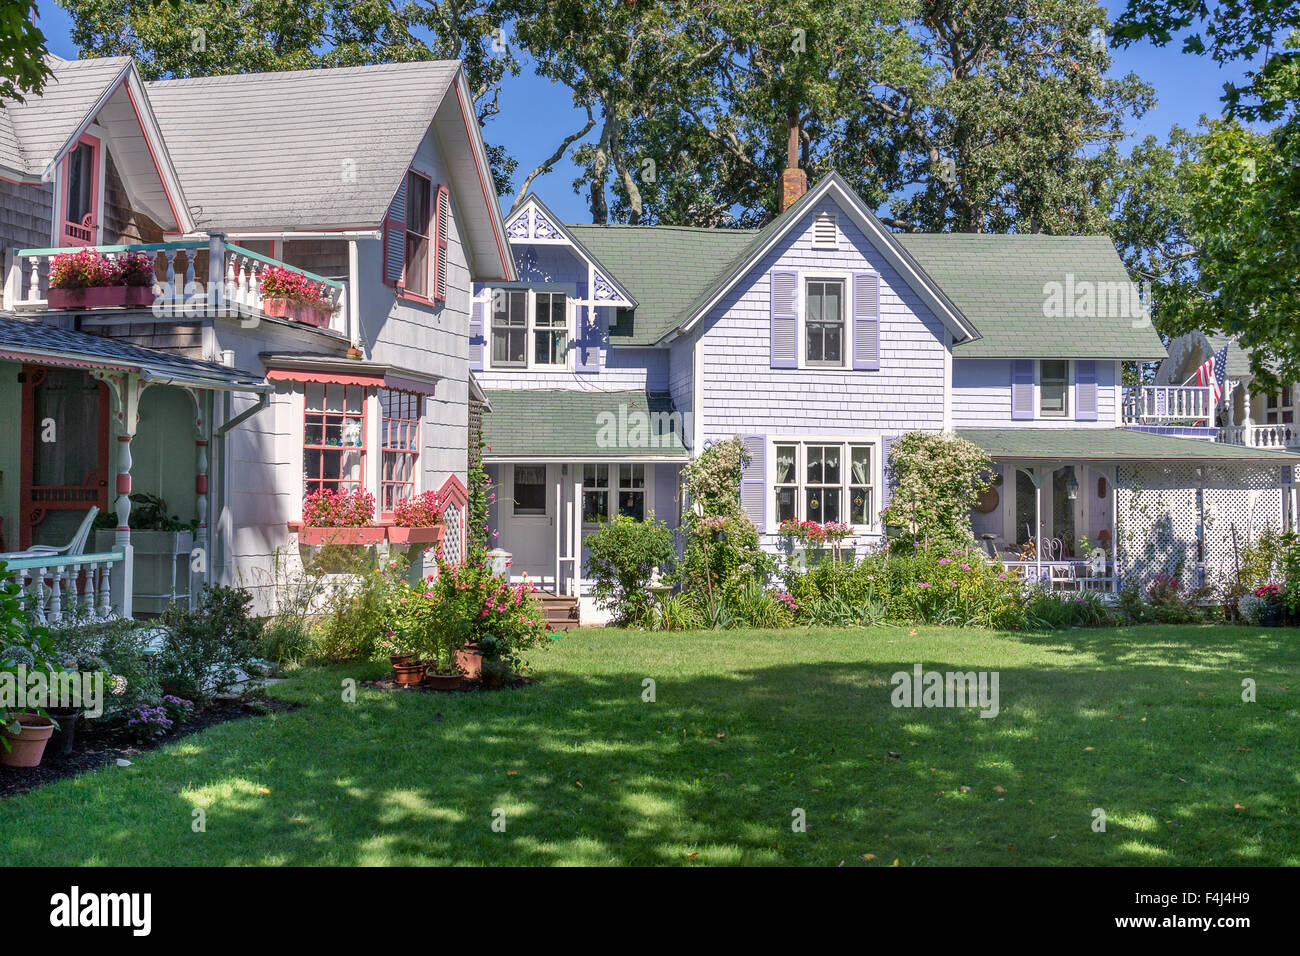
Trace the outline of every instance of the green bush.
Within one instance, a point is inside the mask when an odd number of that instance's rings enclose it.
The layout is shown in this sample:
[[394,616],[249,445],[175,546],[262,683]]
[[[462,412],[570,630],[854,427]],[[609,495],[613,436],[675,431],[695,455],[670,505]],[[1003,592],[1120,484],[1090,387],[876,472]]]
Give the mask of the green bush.
[[381,653],[381,643],[388,637],[395,580],[402,577],[400,566],[347,575],[336,586],[327,599],[325,610],[313,633],[308,657],[312,660],[324,663],[340,663],[372,660]]
[[454,565],[440,562],[437,577],[428,584],[423,612],[417,610],[428,624],[418,629],[421,638],[412,649],[428,659],[437,658],[443,667],[449,667],[455,650],[470,644],[477,645],[485,660],[503,661],[513,672],[528,670],[526,655],[529,651],[545,644],[549,634],[544,608],[533,596],[536,588],[526,584],[511,584],[503,577],[494,573],[483,552],[477,550],[462,564]]
[[1067,629],[1077,627],[1096,627],[1113,626],[1119,622],[1118,611],[1106,603],[1102,595],[1096,592],[1062,593],[1035,590],[1028,599],[1025,616],[1025,625],[1030,628],[1049,630]]
[[103,671],[106,677],[105,717],[142,706],[157,706],[164,695],[159,678],[159,656],[154,646],[154,630],[130,620],[115,619],[108,621],[88,621],[50,630],[50,637],[59,662],[66,668],[84,672]]
[[885,524],[903,529],[905,533],[894,541],[896,549],[909,550],[919,541],[923,547],[944,547],[965,546],[972,542],[971,515],[979,494],[991,485],[992,460],[982,449],[965,439],[952,435],[924,432],[908,432],[892,443],[888,467],[893,488],[889,505],[882,514]]
[[644,619],[650,607],[651,600],[645,586],[654,568],[658,566],[665,575],[672,573],[676,558],[676,550],[672,531],[651,512],[643,523],[622,514],[599,526],[598,530],[587,537],[585,542],[589,550],[587,573],[593,583],[593,595],[599,606],[610,611],[615,624],[628,624]]
[[158,656],[158,676],[163,691],[189,700],[202,701],[231,687],[238,679],[237,670],[248,672],[256,658],[262,623],[247,613],[253,597],[242,589],[217,586],[203,590],[195,610],[179,604],[170,605],[159,620],[165,630],[163,646]]

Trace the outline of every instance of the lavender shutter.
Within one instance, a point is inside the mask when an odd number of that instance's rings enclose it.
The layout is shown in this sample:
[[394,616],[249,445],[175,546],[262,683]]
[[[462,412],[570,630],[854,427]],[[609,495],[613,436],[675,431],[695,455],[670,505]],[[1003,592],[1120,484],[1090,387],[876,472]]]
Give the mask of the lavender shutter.
[[475,287],[471,309],[469,328],[469,366],[471,370],[481,371],[483,367],[483,359],[485,339],[484,332],[484,325],[485,303],[479,300],[479,296],[483,294],[481,287]]
[[597,373],[600,369],[600,349],[603,339],[603,332],[599,307],[577,307],[576,323],[579,338],[575,344],[575,371],[581,373]]
[[1075,388],[1075,420],[1080,421],[1098,421],[1097,361],[1093,360],[1076,361],[1075,366],[1076,383]]
[[1017,359],[1012,361],[1011,376],[1011,420],[1032,420],[1034,416],[1034,388],[1035,364],[1033,359]]
[[750,457],[749,464],[743,469],[740,490],[742,507],[761,534],[766,530],[766,451],[767,447],[766,436],[761,434],[740,436]]
[[770,314],[771,322],[770,349],[771,355],[770,364],[772,368],[797,368],[797,292],[798,278],[795,272],[773,270],[770,274]]
[[880,366],[879,343],[879,276],[874,273],[856,273],[853,277],[853,369],[878,370]]
[[397,285],[403,278],[405,259],[406,187],[406,178],[404,177],[391,203],[385,223],[384,234],[384,282],[391,285]]

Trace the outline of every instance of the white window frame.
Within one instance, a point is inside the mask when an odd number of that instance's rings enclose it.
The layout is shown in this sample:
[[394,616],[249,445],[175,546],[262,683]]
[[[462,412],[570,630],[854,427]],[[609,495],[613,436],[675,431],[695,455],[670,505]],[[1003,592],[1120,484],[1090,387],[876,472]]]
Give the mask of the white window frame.
[[[493,287],[489,290],[484,315],[484,368],[502,371],[536,372],[573,371],[576,333],[576,286],[572,284],[531,284]],[[493,363],[493,351],[496,295],[521,291],[526,292],[525,315],[525,361],[524,365]],[[535,361],[535,337],[539,328],[537,324],[537,299],[539,294],[563,294],[566,298],[565,315],[567,342],[562,363],[542,364]]]
[[[654,462],[634,461],[577,462],[576,467],[582,470],[579,506],[581,507],[589,486],[586,482],[586,468],[590,467],[607,469],[607,485],[603,488],[593,488],[607,493],[604,520],[609,521],[618,513],[618,497],[621,491],[634,489],[624,489],[622,483],[622,468],[626,467],[641,466],[644,471],[644,486],[639,490],[644,496],[643,517],[648,516],[654,509]],[[595,529],[598,525],[585,519],[585,507],[582,525],[585,530]]]
[[[1035,361],[1035,420],[1056,421],[1069,420],[1073,418],[1075,407],[1073,392],[1075,385],[1075,361],[1067,359],[1040,359]],[[1045,414],[1042,407],[1043,395],[1043,362],[1054,361],[1064,362],[1066,368],[1064,398],[1064,408],[1061,414]]]
[[[807,447],[839,445],[841,453],[841,480],[840,485],[843,523],[849,524],[854,535],[869,535],[881,532],[878,514],[881,501],[880,492],[883,482],[881,455],[882,440],[879,436],[851,437],[808,435],[773,435],[768,437],[767,452],[771,468],[764,477],[765,492],[768,496],[768,528],[765,533],[774,534],[778,532],[780,524],[776,506],[776,492],[779,487],[793,487],[795,491],[796,518],[801,521],[807,520],[806,503]],[[859,486],[851,480],[852,448],[869,447],[871,456],[870,469],[870,482],[871,500],[867,509],[870,520],[867,524],[852,524],[847,520],[851,510],[850,500],[852,488]],[[796,445],[795,480],[794,484],[776,482],[777,447]]]
[[[852,364],[852,274],[849,270],[819,269],[798,272],[797,339],[798,368],[802,370],[836,372],[850,369]],[[836,364],[809,363],[807,356],[807,341],[806,334],[807,318],[808,286],[809,282],[839,282],[843,290],[842,304],[843,320],[842,361]]]

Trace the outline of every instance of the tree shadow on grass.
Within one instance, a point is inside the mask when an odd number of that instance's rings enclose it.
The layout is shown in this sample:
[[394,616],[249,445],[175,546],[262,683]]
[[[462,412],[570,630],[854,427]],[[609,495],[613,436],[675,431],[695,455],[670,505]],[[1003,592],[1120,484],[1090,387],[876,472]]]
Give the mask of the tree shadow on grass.
[[[1243,704],[1235,690],[1196,660],[1177,664],[1178,645],[1158,661],[1126,666],[1122,639],[1112,660],[1099,666],[1001,668],[999,716],[982,720],[974,710],[894,708],[890,675],[911,672],[914,661],[793,664],[658,681],[655,703],[643,701],[642,675],[545,673],[534,687],[512,692],[446,695],[363,692],[357,704],[343,704],[329,679],[291,692],[310,705],[299,711],[212,729],[151,757],[134,780],[73,781],[0,807],[0,859],[43,863],[41,831],[76,814],[87,860],[112,863],[327,864],[890,864],[1296,864],[1300,822],[1290,805],[1296,778],[1295,696],[1282,709]],[[966,671],[969,664],[926,660],[925,670]],[[205,808],[206,833],[189,832],[194,808]],[[1195,643],[1201,654],[1225,653],[1213,638]],[[1098,809],[1107,817],[1106,833],[1093,832]],[[807,832],[791,829],[802,810]]]

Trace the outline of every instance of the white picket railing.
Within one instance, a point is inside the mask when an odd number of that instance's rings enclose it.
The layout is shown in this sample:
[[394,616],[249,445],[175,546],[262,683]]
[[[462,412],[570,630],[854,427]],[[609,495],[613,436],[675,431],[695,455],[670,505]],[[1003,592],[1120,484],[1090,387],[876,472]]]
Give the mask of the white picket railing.
[[8,559],[0,574],[17,584],[22,605],[37,623],[48,626],[91,620],[104,620],[124,616],[122,607],[114,607],[112,581],[114,566],[120,572],[125,553],[118,551],[71,556],[55,555]]
[[[152,308],[159,315],[200,317],[213,314],[264,315],[262,287],[263,274],[271,266],[286,269],[322,286],[332,311],[326,328],[340,334],[348,334],[347,283],[325,277],[228,242],[219,233],[209,239],[147,244],[87,246],[110,260],[143,253],[151,257],[155,271]],[[13,310],[47,310],[50,271],[56,257],[80,251],[78,247],[10,250],[4,285],[4,307]],[[202,285],[196,277],[196,265],[206,260],[208,282]]]
[[1224,443],[1259,448],[1286,449],[1300,445],[1300,427],[1289,424],[1265,424],[1248,426],[1240,425],[1227,426],[1219,429],[1217,440]]
[[1127,424],[1158,424],[1174,422],[1186,422],[1209,421],[1213,414],[1209,386],[1165,386],[1143,385],[1126,388],[1123,397],[1123,421]]

